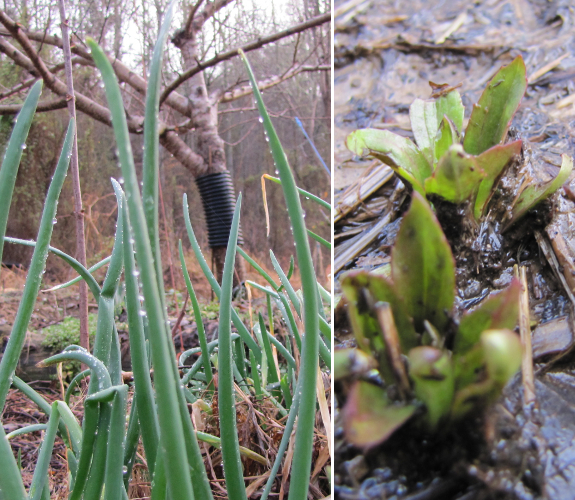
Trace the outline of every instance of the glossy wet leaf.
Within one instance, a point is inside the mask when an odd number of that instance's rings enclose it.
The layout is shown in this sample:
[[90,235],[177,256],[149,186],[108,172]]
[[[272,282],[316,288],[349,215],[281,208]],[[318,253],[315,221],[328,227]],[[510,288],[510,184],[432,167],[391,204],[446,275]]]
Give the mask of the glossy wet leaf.
[[441,420],[449,414],[455,389],[454,373],[450,354],[446,351],[429,346],[420,346],[411,350],[408,355],[409,373],[414,385],[414,391],[417,398],[424,403],[427,409],[426,419],[429,430],[435,430]]
[[444,117],[440,124],[435,140],[434,161],[437,162],[448,151],[449,147],[457,143],[457,132],[453,123],[448,117]]
[[517,371],[521,365],[522,355],[522,348],[520,339],[517,334],[508,329],[485,330],[481,336],[481,342],[484,352],[488,374],[498,389],[502,388],[507,382]]
[[432,165],[434,160],[434,146],[439,124],[437,117],[437,112],[435,100],[430,100],[416,99],[411,105],[409,110],[411,126],[417,145],[429,164]]
[[398,135],[385,130],[371,129],[362,129],[351,133],[347,138],[346,145],[352,152],[358,155],[370,154],[389,166],[404,179],[410,183],[417,192],[424,194],[423,184],[425,179],[431,175],[431,167],[425,156],[410,139]]
[[446,117],[455,125],[457,132],[461,133],[462,131],[464,115],[464,107],[462,103],[461,96],[457,90],[454,90],[436,99],[437,118],[439,123]]
[[464,110],[459,93],[457,91],[453,91],[436,99],[428,100],[416,99],[410,107],[410,120],[415,139],[418,146],[430,165],[433,165],[436,160],[440,158],[441,154],[436,153],[435,148],[438,131],[445,117],[452,121],[457,129],[461,132],[463,119]]
[[556,178],[549,182],[542,184],[529,184],[520,195],[512,210],[512,218],[506,225],[504,230],[523,216],[536,205],[547,198],[561,187],[567,180],[573,169],[573,159],[569,156],[563,153],[561,168]]
[[466,415],[480,404],[484,406],[491,404],[498,398],[504,386],[520,367],[522,355],[522,346],[518,335],[508,329],[498,329],[482,331],[480,341],[473,348],[462,356],[455,356],[454,361],[457,386],[451,413],[452,419],[459,419]]
[[484,171],[478,167],[476,160],[474,157],[465,153],[461,145],[456,144],[451,146],[439,161],[433,176],[426,180],[425,185],[426,192],[429,194],[435,194],[453,203],[461,203],[471,198],[475,193],[478,188],[481,181],[485,176]]
[[409,118],[411,122],[411,128],[418,146],[428,163],[432,166],[439,159],[447,148],[442,149],[443,143],[447,141],[447,136],[443,133],[443,139],[438,151],[436,139],[445,118],[453,125],[453,131],[450,145],[457,141],[457,130],[461,131],[463,123],[463,114],[465,110],[461,101],[461,95],[455,90],[436,99],[416,99],[409,108]]
[[385,441],[393,432],[406,423],[416,410],[416,405],[398,405],[390,402],[384,389],[363,381],[355,382],[351,390],[346,404],[343,410],[345,431],[348,442],[356,446],[365,448],[372,447]]
[[522,141],[518,140],[510,143],[495,146],[480,154],[476,159],[478,166],[483,169],[486,175],[480,184],[475,201],[474,214],[475,218],[479,219],[485,212],[486,207],[493,193],[494,185],[506,166],[514,156],[521,154]]
[[504,140],[511,121],[518,107],[527,87],[526,70],[523,58],[519,56],[508,65],[501,68],[494,76],[481,96],[478,103],[474,105],[465,134],[463,145],[466,152],[475,155],[480,154]]
[[453,257],[448,243],[434,214],[429,205],[418,193],[413,193],[411,206],[404,218],[392,252],[392,275],[396,294],[403,299],[408,313],[413,319],[416,330],[422,333],[425,319],[441,331],[446,325],[453,306],[455,290],[455,273]]
[[519,301],[519,295],[521,291],[521,284],[517,279],[513,279],[509,287],[487,299],[473,311],[464,315],[460,322],[459,330],[455,338],[454,352],[459,353],[463,353],[471,349],[480,340],[482,332],[489,329],[514,329],[518,321]]

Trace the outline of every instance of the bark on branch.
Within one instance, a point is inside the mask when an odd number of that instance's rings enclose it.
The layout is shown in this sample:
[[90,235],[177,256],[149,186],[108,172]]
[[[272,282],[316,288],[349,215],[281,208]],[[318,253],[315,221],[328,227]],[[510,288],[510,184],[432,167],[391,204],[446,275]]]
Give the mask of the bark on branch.
[[[331,21],[331,13],[326,13],[294,26],[269,36],[259,38],[241,47],[244,52],[253,51],[281,39]],[[200,63],[184,72],[169,85],[163,91],[159,102],[162,103],[168,99],[171,93],[186,81],[195,75],[208,68],[230,59],[238,55],[238,49],[234,49],[218,55],[204,63]]]
[[[67,107],[67,102],[66,98],[62,98],[52,101],[41,101],[38,103],[36,111],[39,112],[45,112],[52,111],[65,108]],[[0,105],[0,115],[14,115],[19,113],[22,108],[22,104],[15,104],[13,105]]]
[[[20,92],[32,86],[39,78],[34,76],[29,78],[8,90],[0,93],[0,100],[4,99]],[[73,57],[72,60],[72,64],[75,64],[87,66],[93,66],[88,62],[80,57]],[[64,63],[59,63],[49,68],[50,72],[55,73],[64,69]]]
[[[282,75],[272,77],[257,83],[260,91],[268,89],[285,81],[303,72],[324,71],[331,71],[331,66],[323,65],[319,66],[298,66],[290,68],[289,70]],[[218,101],[220,103],[225,103],[233,101],[250,94],[253,92],[251,86],[245,86],[222,94]]]

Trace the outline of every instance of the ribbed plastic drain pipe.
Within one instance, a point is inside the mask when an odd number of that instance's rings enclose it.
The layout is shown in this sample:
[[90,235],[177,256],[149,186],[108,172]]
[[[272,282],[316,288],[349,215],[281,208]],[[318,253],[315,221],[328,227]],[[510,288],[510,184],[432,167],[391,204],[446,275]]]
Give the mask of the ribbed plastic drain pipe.
[[[208,241],[210,248],[227,246],[236,202],[233,184],[230,173],[227,171],[223,172],[209,174],[196,178],[196,182],[199,189],[206,218],[208,233]],[[243,235],[240,227],[238,238],[238,244],[243,245]]]

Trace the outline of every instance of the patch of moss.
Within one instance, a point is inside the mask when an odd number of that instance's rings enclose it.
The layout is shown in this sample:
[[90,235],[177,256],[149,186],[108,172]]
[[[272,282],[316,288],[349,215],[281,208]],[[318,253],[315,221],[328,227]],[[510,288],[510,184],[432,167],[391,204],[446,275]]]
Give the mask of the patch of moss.
[[[60,352],[70,345],[80,345],[80,323],[79,318],[68,316],[62,322],[48,326],[41,331],[45,336],[42,345],[50,349],[56,353]],[[97,314],[89,314],[88,321],[90,340],[90,345],[93,345],[95,337],[97,325]],[[75,361],[63,363],[63,371],[75,373],[79,371],[80,367],[80,363]]]

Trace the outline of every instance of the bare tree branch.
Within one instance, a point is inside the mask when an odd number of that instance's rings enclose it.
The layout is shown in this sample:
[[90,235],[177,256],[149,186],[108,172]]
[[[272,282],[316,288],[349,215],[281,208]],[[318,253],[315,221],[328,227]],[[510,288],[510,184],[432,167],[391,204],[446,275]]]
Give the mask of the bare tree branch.
[[19,66],[23,68],[27,71],[37,79],[40,75],[29,58],[7,41],[0,38],[0,51],[11,59]]
[[[39,112],[45,112],[52,111],[65,108],[67,107],[67,102],[66,98],[61,98],[54,101],[40,101],[37,106],[36,111]],[[19,113],[22,108],[22,104],[14,104],[12,105],[0,105],[0,115],[14,115]]]
[[[20,92],[28,88],[34,84],[38,79],[38,77],[32,77],[27,79],[19,84],[4,92],[0,93],[0,100],[4,99]],[[94,65],[80,57],[73,57],[72,60],[72,64],[87,66],[92,66]],[[64,69],[64,63],[59,63],[49,68],[50,72],[55,73],[63,69]]]
[[[331,13],[326,13],[312,19],[266,37],[262,37],[241,47],[244,52],[252,51],[281,39],[331,21]],[[187,80],[195,75],[208,68],[216,65],[223,61],[228,60],[238,55],[238,48],[230,51],[222,53],[203,63],[199,63],[195,66],[187,70],[183,73],[164,89],[159,102],[162,103],[169,97],[171,93]]]
[[[19,25],[10,19],[4,12],[0,10],[0,21],[24,49],[26,56],[13,47],[9,52],[4,52],[19,65],[23,67],[32,74],[37,74],[41,75],[47,87],[56,94],[62,97],[68,97],[67,86],[53,74],[49,71],[44,62],[37,54],[29,39]],[[105,107],[97,103],[80,93],[76,93],[76,102],[78,109],[88,114],[99,121],[111,125],[111,120],[110,111]],[[128,123],[130,130],[136,132],[141,131],[143,119],[135,122],[132,118]],[[2,40],[2,45],[11,45],[6,42]]]
[[[207,20],[224,7],[229,4],[235,0],[215,0],[207,4],[199,16],[195,17],[194,18],[191,24],[191,31],[196,33],[200,31]],[[190,30],[186,33],[190,35]]]
[[[323,65],[314,67],[308,66],[301,66],[293,67],[282,75],[269,78],[258,83],[258,87],[260,91],[268,89],[285,81],[303,72],[324,71],[331,71],[331,66]],[[252,93],[251,86],[244,86],[244,87],[223,93],[217,102],[221,103],[225,103],[233,101]]]
[[[112,56],[107,56],[114,68],[119,81],[126,83],[143,95],[145,95],[147,87],[147,83],[145,79],[130,69],[120,61]],[[41,43],[63,48],[63,43],[60,37],[52,35],[45,35],[40,32],[26,32],[26,36],[31,40]],[[168,97],[167,103],[177,111],[187,116],[189,115],[189,107],[187,99],[179,93],[174,93]],[[73,53],[85,59],[90,66],[94,66],[91,54],[84,48],[78,45],[72,45],[71,49]],[[0,36],[7,34],[11,36],[10,33],[0,32]],[[8,44],[12,49],[17,50],[12,45]],[[0,37],[0,44],[3,42]],[[0,46],[0,51],[4,52]]]
[[194,6],[191,9],[188,17],[186,23],[184,30],[186,34],[189,34],[191,31],[192,22],[197,11],[201,5],[203,1],[204,0],[198,0]]
[[[206,109],[193,103],[189,98],[175,92],[175,88],[204,70],[237,55],[237,50],[233,50],[221,54],[204,63],[200,63],[184,74],[164,91],[162,102],[189,119],[182,127],[159,123],[160,143],[196,177],[206,172],[210,165],[213,171],[219,150],[215,143],[211,144],[208,137],[214,131],[206,129]],[[22,46],[24,53],[0,37],[0,51],[5,53],[19,66],[23,68],[33,76],[42,76],[46,86],[60,98],[53,101],[46,101],[39,104],[38,111],[47,111],[65,107],[68,97],[66,85],[56,77],[55,72],[60,69],[58,65],[48,68],[33,46],[30,40],[63,48],[63,41],[60,37],[39,32],[27,32],[0,10],[0,22],[7,31],[0,34],[10,36]],[[244,46],[244,51],[251,51],[288,36],[322,24],[330,20],[330,14],[325,14],[270,36],[260,38]],[[127,84],[141,95],[146,95],[147,81],[114,57],[108,56],[114,68],[118,80]],[[107,108],[84,95],[76,92],[76,108],[96,120],[111,126],[110,112]],[[301,65],[290,69],[283,75],[274,77],[261,82],[260,89],[269,88],[304,71],[322,71],[329,70],[329,66],[318,66],[314,67]],[[178,135],[179,130],[183,132],[190,129],[195,129],[204,145],[209,151],[209,162],[203,151],[194,152]],[[71,50],[77,57],[73,59],[81,64],[93,65],[91,55],[81,42],[71,46]],[[231,2],[231,0],[217,0],[206,5],[200,17],[206,20],[215,12]],[[247,87],[223,93],[220,102],[229,102],[250,93],[251,89]],[[130,116],[128,120],[128,126],[131,133],[142,134],[143,116]],[[0,106],[0,114],[15,114],[22,108],[18,105]],[[218,102],[209,98],[204,104],[209,107],[216,106]],[[20,85],[28,85],[30,78]],[[17,91],[18,86],[7,92]]]

